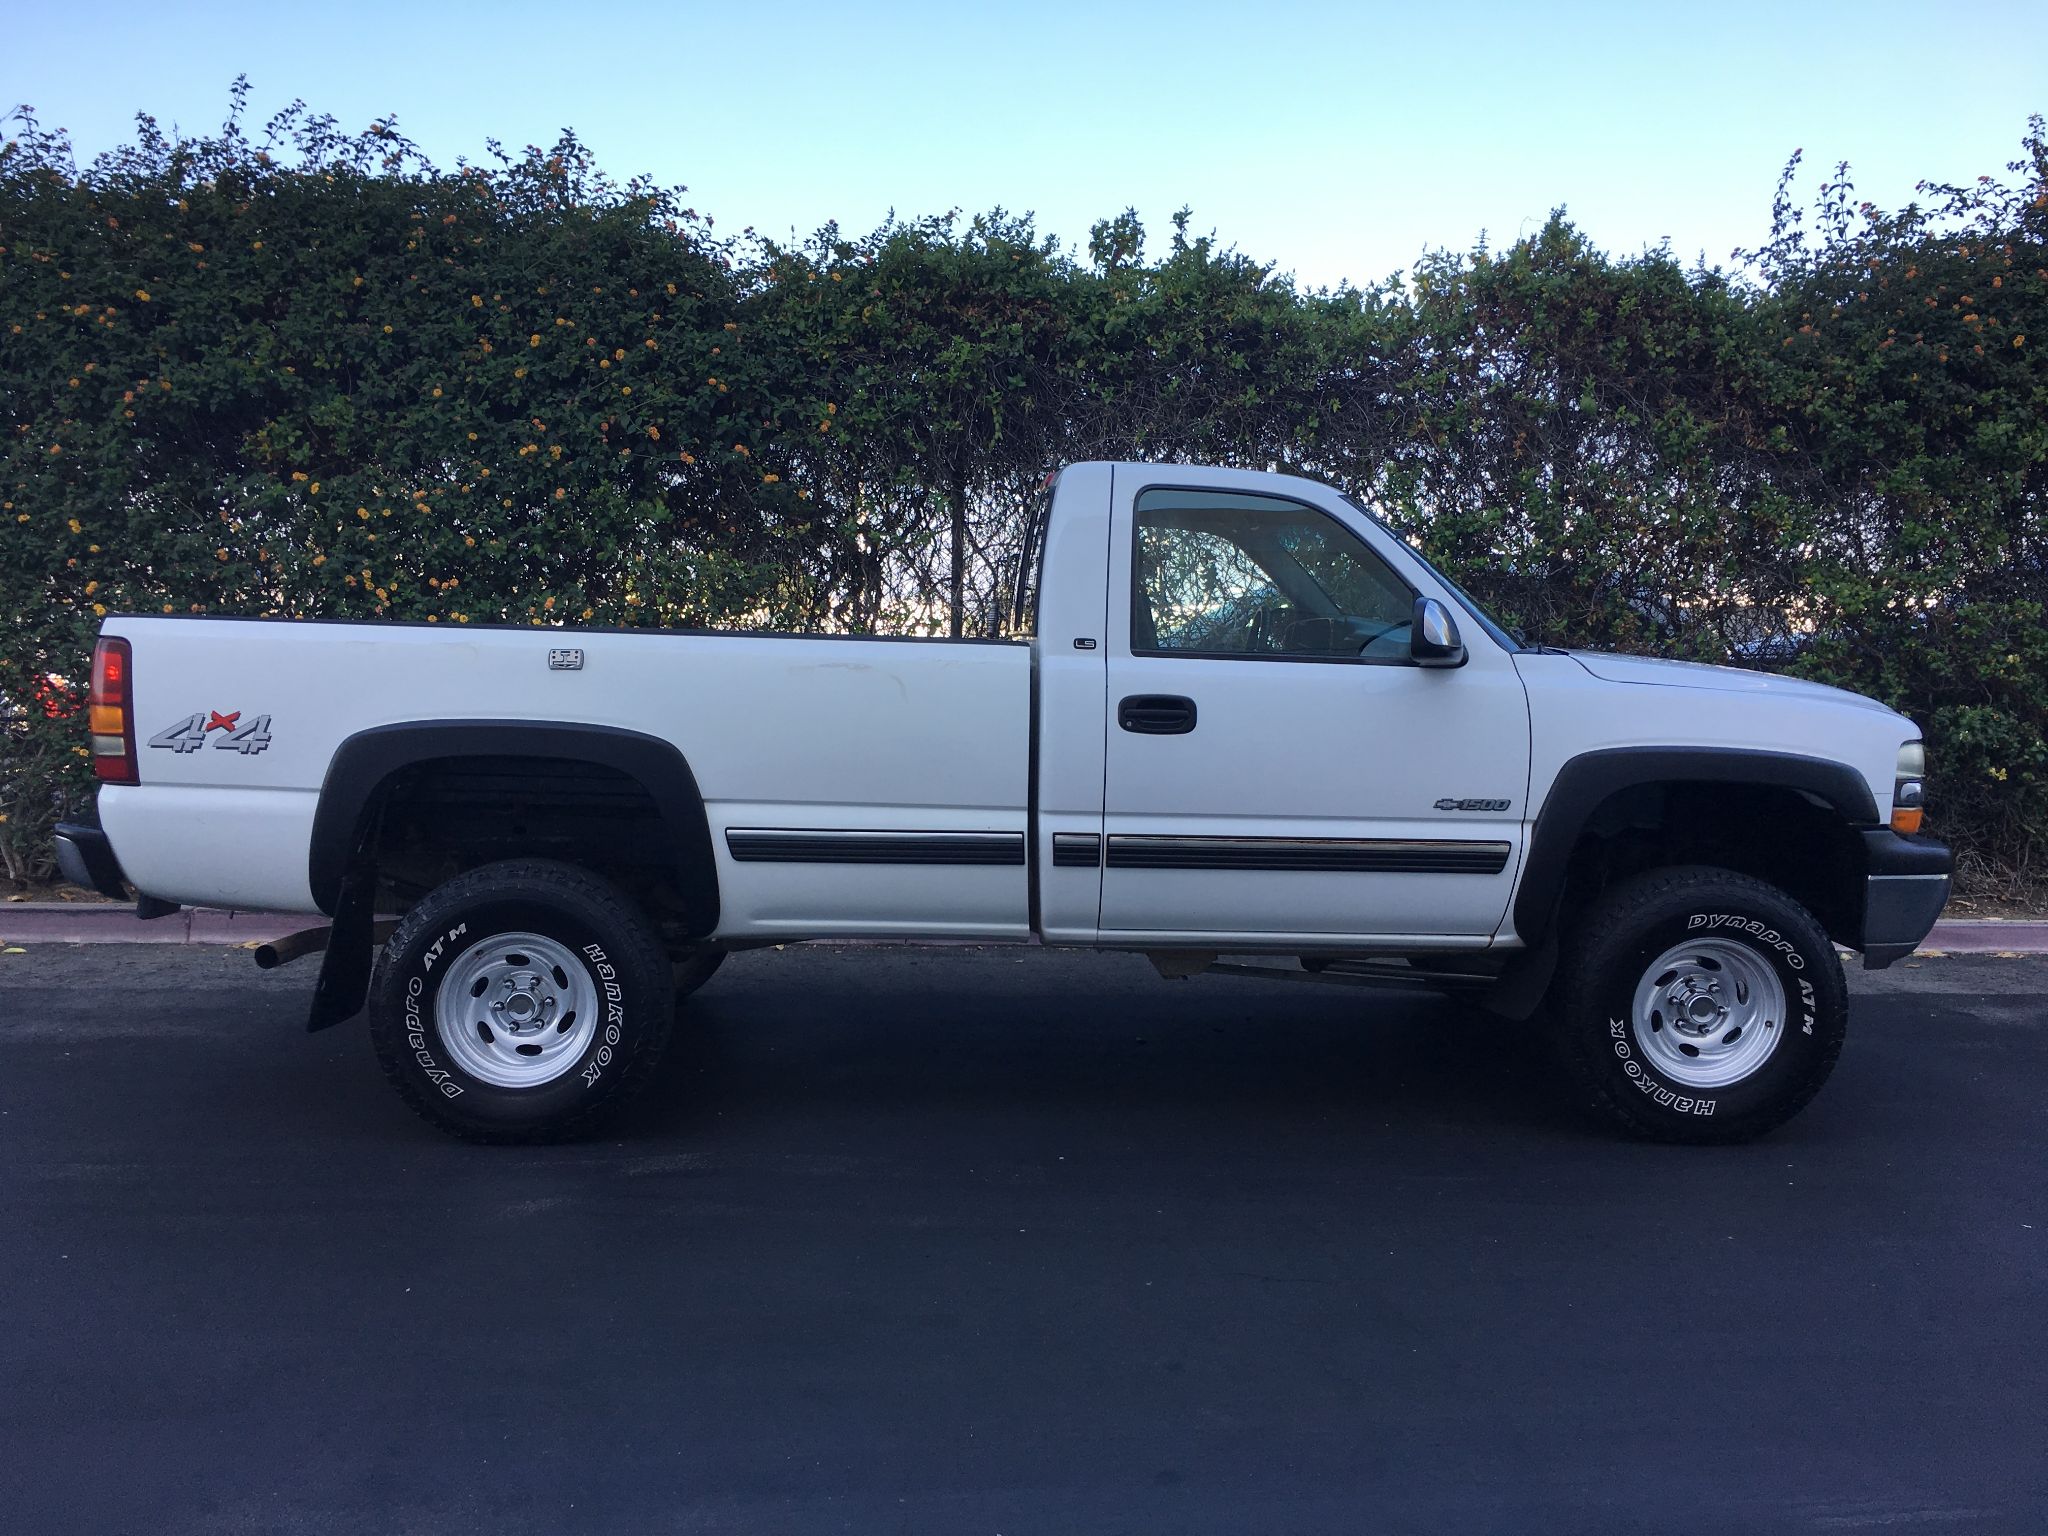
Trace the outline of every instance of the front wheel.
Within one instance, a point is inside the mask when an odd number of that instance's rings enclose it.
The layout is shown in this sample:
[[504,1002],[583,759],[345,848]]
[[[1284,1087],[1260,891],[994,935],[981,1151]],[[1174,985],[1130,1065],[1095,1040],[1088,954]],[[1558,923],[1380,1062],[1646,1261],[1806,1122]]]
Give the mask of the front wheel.
[[1636,876],[1603,893],[1579,919],[1563,960],[1556,1023],[1564,1056],[1602,1116],[1635,1135],[1670,1142],[1730,1142],[1750,1139],[1782,1125],[1808,1103],[1828,1078],[1842,1047],[1847,1021],[1846,988],[1836,950],[1813,916],[1783,892],[1754,878],[1712,867],[1673,867]]
[[513,860],[472,870],[435,889],[411,910],[383,948],[373,982],[369,1018],[372,1041],[384,1072],[410,1106],[435,1125],[466,1139],[491,1142],[554,1141],[586,1133],[620,1105],[651,1071],[666,1033],[672,1007],[670,962],[658,935],[634,903],[613,884],[577,866],[545,860]]

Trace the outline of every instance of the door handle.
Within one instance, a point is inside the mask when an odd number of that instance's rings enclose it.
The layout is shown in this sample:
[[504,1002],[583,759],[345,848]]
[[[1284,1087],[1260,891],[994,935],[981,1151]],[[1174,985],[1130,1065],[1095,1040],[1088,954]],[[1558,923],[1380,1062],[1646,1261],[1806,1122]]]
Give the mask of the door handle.
[[1197,721],[1197,705],[1188,697],[1171,695],[1133,695],[1125,698],[1118,704],[1117,721],[1122,729],[1139,734],[1167,735],[1188,733],[1195,729]]

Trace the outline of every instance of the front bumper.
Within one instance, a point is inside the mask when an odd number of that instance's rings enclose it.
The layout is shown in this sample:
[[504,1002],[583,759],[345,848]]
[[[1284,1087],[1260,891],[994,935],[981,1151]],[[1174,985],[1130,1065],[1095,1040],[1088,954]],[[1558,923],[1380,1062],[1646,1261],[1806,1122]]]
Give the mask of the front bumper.
[[55,847],[60,872],[67,881],[96,891],[115,900],[128,900],[123,873],[106,834],[97,826],[67,822],[58,824],[55,830]]
[[1904,836],[1883,828],[1864,831],[1866,874],[1859,947],[1866,969],[1881,969],[1914,952],[1934,925],[1949,897],[1954,861],[1948,846],[1929,838]]

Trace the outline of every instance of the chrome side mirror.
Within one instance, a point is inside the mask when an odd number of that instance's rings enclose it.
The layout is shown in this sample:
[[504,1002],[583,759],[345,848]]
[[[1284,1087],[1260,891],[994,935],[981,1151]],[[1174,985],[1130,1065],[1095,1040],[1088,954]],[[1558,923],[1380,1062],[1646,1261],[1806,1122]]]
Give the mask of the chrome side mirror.
[[1434,598],[1418,597],[1414,603],[1411,628],[1411,656],[1422,667],[1453,668],[1464,665],[1467,653],[1454,618],[1444,604]]

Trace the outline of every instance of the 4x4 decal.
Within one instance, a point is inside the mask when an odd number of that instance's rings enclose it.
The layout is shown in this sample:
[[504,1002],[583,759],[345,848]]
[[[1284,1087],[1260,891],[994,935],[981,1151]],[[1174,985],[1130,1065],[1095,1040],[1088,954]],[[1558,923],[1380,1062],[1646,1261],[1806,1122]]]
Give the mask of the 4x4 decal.
[[188,716],[148,740],[151,748],[166,748],[182,754],[198,751],[205,746],[211,734],[216,749],[237,751],[245,755],[263,752],[271,743],[271,716],[264,713],[242,724],[242,711],[223,712],[206,710]]

